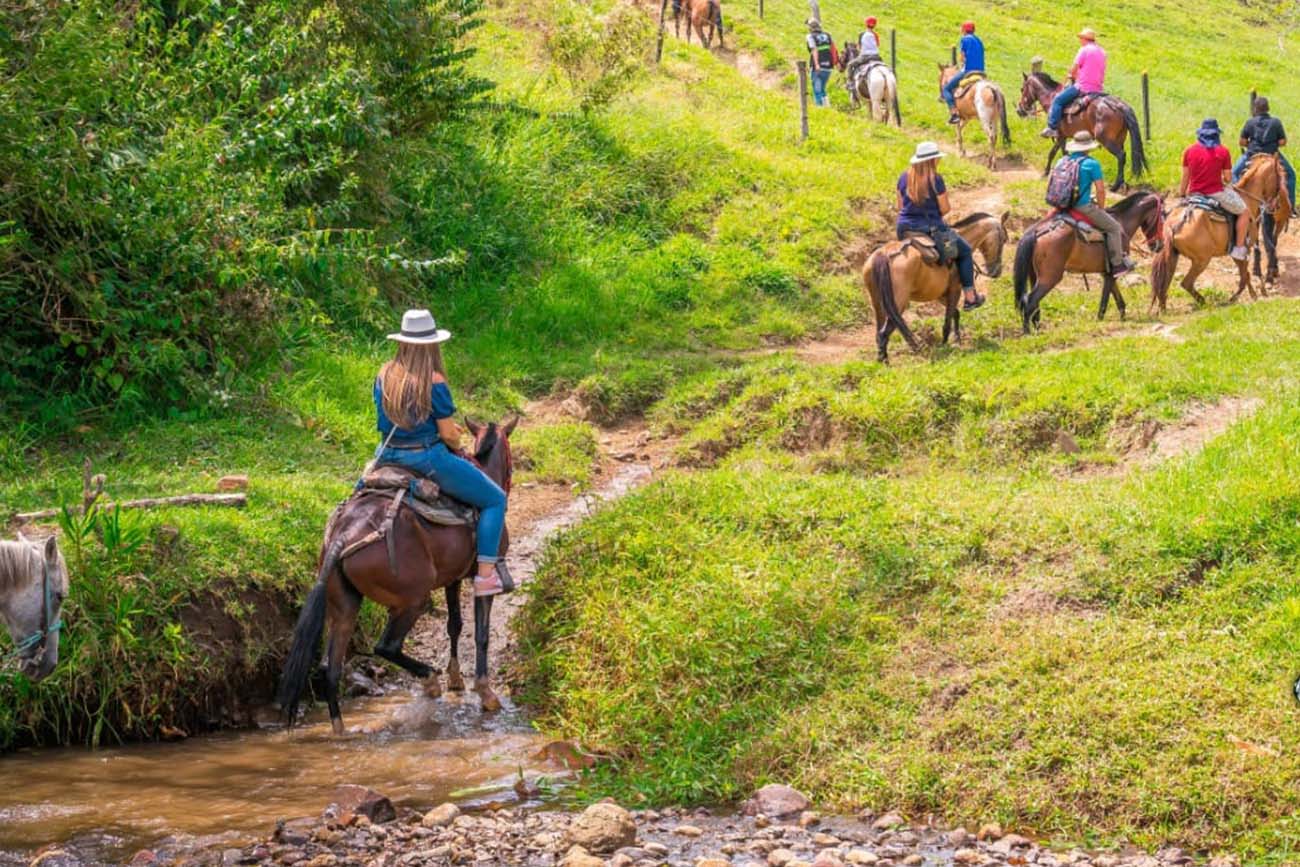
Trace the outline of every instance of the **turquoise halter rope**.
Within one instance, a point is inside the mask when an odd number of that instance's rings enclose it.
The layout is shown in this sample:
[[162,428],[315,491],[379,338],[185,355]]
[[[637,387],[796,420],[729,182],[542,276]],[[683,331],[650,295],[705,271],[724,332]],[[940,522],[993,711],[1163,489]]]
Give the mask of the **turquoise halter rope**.
[[55,619],[52,583],[52,567],[48,559],[43,558],[43,606],[41,627],[22,640],[17,642],[14,647],[0,658],[0,663],[11,664],[16,661],[24,659],[35,659],[39,652],[43,652],[50,636],[59,634],[63,627],[62,619]]

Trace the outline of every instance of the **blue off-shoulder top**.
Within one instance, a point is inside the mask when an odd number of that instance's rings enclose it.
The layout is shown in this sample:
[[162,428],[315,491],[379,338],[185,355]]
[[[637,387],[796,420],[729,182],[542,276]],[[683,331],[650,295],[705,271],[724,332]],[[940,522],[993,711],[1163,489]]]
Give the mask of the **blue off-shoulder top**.
[[399,428],[393,433],[394,424],[385,413],[383,406],[381,380],[376,378],[373,389],[373,396],[377,414],[377,427],[383,443],[393,431],[389,446],[413,447],[418,446],[430,447],[440,442],[436,421],[454,416],[456,409],[449,387],[445,382],[435,383],[432,388],[431,399],[431,412],[427,418],[411,429]]

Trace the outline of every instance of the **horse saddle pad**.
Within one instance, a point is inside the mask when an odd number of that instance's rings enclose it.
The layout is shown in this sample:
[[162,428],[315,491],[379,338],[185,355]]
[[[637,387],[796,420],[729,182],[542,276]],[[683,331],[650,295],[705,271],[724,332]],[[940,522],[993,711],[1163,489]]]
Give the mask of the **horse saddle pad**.
[[939,266],[948,264],[955,256],[955,249],[948,255],[944,254],[949,251],[944,251],[931,235],[918,232],[905,232],[903,241],[904,249],[910,246],[920,254],[925,264]]
[[1186,200],[1186,206],[1195,209],[1205,211],[1212,220],[1224,223],[1232,222],[1236,219],[1225,210],[1217,200],[1211,197],[1199,194],[1190,194]]
[[395,496],[398,491],[403,491],[402,504],[412,509],[418,515],[431,523],[449,526],[475,525],[477,521],[477,510],[469,505],[442,494],[440,487],[430,479],[403,467],[391,464],[381,464],[376,466],[368,465],[356,487],[357,492],[362,494],[370,492]]
[[1069,103],[1065,109],[1065,117],[1072,117],[1085,111],[1090,104],[1097,99],[1109,96],[1105,92],[1082,93]]
[[1072,227],[1081,241],[1088,243],[1103,243],[1105,239],[1104,234],[1090,223],[1080,214],[1073,212],[1057,211],[1052,218],[1052,223],[1062,223]]
[[973,86],[979,81],[987,77],[985,73],[981,71],[974,71],[966,74],[962,77],[954,94],[955,98],[959,99]]

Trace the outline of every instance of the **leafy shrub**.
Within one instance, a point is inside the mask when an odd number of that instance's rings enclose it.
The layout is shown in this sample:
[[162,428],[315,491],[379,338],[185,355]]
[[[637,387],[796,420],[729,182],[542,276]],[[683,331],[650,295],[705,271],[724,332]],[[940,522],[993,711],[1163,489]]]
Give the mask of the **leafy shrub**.
[[545,16],[544,47],[551,61],[572,87],[584,111],[603,107],[629,88],[648,61],[653,31],[649,18],[629,2],[619,2],[604,16],[599,16],[591,6],[578,0],[554,0]]

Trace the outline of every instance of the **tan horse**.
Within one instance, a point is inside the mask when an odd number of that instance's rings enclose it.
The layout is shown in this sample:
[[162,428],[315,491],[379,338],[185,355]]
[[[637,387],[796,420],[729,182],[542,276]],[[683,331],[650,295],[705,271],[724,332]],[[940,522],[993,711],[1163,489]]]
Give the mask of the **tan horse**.
[[[962,131],[965,123],[977,119],[990,144],[988,163],[990,168],[994,168],[999,129],[1004,143],[1009,145],[1011,141],[1005,98],[1000,88],[986,78],[981,78],[959,95],[956,101],[956,110],[959,120],[956,126],[956,137],[960,154],[966,156]],[[950,81],[957,72],[957,68],[950,65],[939,64],[939,90]]]
[[[920,345],[902,317],[910,303],[944,300],[945,306],[943,341],[947,342],[951,332],[960,341],[959,303],[961,290],[955,265],[942,266],[927,264],[914,246],[905,241],[895,241],[886,244],[871,255],[863,268],[863,282],[873,308],[877,332],[878,361],[888,363],[888,343],[893,331],[897,329],[915,352]],[[985,261],[984,274],[994,279],[1001,274],[1003,248],[1009,236],[1006,227],[1008,212],[999,217],[975,212],[952,226]]]
[[706,49],[710,48],[715,29],[720,47],[724,47],[720,0],[681,0],[674,3],[674,23],[676,36],[680,38],[680,19],[682,11],[686,12],[687,24],[686,42],[690,44],[692,28],[697,32],[700,42]]
[[[1172,281],[1180,254],[1191,259],[1191,265],[1181,284],[1199,306],[1206,300],[1194,287],[1195,281],[1214,257],[1227,255],[1233,228],[1232,222],[1221,223],[1210,218],[1205,211],[1180,204],[1174,206],[1167,215],[1163,248],[1153,262],[1151,306],[1163,313],[1166,308],[1169,285]],[[1258,242],[1261,214],[1271,214],[1278,236],[1284,231],[1292,213],[1283,166],[1276,155],[1261,155],[1252,160],[1242,178],[1235,186],[1246,204],[1250,219],[1247,243],[1252,247]],[[1257,296],[1251,281],[1247,261],[1237,261],[1239,285],[1231,300],[1235,300],[1246,290],[1253,299]],[[1261,292],[1267,294],[1266,285],[1261,284]]]

